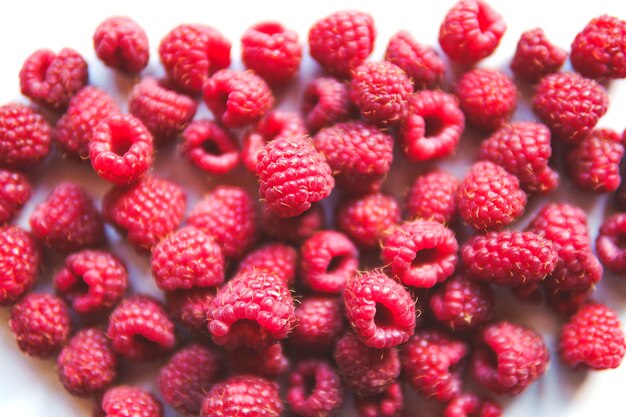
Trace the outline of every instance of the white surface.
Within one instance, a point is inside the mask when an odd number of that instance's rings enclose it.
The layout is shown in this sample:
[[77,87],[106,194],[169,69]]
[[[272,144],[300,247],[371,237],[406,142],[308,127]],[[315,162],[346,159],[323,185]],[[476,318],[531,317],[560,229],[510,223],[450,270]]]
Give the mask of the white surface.
[[[55,50],[65,47],[75,48],[88,60],[91,83],[105,88],[124,104],[128,90],[135,80],[107,69],[96,59],[90,39],[98,23],[110,15],[128,15],[140,23],[149,34],[151,54],[150,66],[143,73],[162,75],[156,52],[160,39],[178,23],[202,22],[216,27],[233,42],[233,67],[240,68],[238,39],[246,27],[261,20],[275,19],[298,31],[305,41],[308,29],[315,20],[339,9],[355,8],[370,12],[375,18],[378,34],[373,60],[381,58],[390,35],[401,29],[407,29],[421,42],[436,45],[439,24],[453,1],[406,2],[386,1],[334,1],[242,2],[238,1],[202,2],[181,1],[162,3],[99,0],[95,2],[45,1],[4,2],[0,15],[0,103],[26,100],[19,94],[18,73],[24,59],[36,49],[46,47]],[[510,302],[510,297],[503,293],[500,303],[500,317],[535,326],[545,334],[553,359],[548,374],[519,397],[507,402],[505,416],[586,417],[593,415],[608,417],[625,416],[623,391],[626,384],[626,365],[619,370],[585,374],[563,370],[555,354],[556,334],[559,327],[559,320],[549,316],[542,308]],[[19,352],[7,326],[8,310],[3,309],[0,315],[0,417],[70,417],[90,415],[90,401],[75,399],[65,392],[56,377],[53,363],[30,359]],[[576,34],[592,17],[606,13],[626,19],[626,1],[598,0],[581,2],[533,0],[520,1],[490,0],[491,5],[504,16],[508,29],[496,53],[479,65],[507,69],[508,63],[521,32],[536,27],[542,27],[553,42],[567,49]],[[108,186],[78,164],[55,157],[33,177],[38,189],[22,216],[22,224],[50,186],[62,179],[71,179],[88,186],[94,197],[100,197]],[[186,185],[192,203],[216,181],[165,157],[172,151],[160,152],[155,172]],[[131,250],[110,232],[112,250],[128,262],[135,291],[155,291],[150,278],[147,258]],[[577,203],[589,210],[593,238],[605,210],[605,198],[575,191],[565,179],[560,189],[552,198],[566,199]],[[622,319],[626,319],[626,279],[607,275],[599,286],[596,297],[621,312]],[[626,82],[618,81],[610,84],[611,108],[599,124],[621,130],[625,127]],[[473,156],[479,137],[465,135],[459,155],[441,164],[461,176]],[[414,175],[433,165],[410,166],[402,163],[387,185],[400,196]],[[145,381],[148,388],[153,377],[155,364],[123,372],[127,381]],[[52,253],[46,261],[51,264],[41,276],[38,291],[49,290],[51,276],[62,258]],[[299,91],[295,88],[280,97],[280,107],[297,109]],[[302,82],[320,73],[314,63],[306,56],[298,82]],[[434,404],[411,400],[410,416],[426,416]],[[530,215],[544,203],[533,198],[527,209],[528,215],[513,228],[523,228]],[[225,179],[230,182],[242,181],[253,187],[254,180],[239,171]],[[520,102],[516,119],[530,119],[527,97]],[[342,415],[356,415],[346,408]],[[200,115],[208,115],[203,105]],[[177,415],[168,409],[166,416]]]

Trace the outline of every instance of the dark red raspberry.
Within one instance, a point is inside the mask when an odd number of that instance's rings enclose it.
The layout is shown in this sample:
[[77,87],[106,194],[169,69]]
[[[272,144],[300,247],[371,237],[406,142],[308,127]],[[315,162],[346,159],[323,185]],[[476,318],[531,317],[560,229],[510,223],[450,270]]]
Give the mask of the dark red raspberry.
[[113,308],[123,297],[128,285],[128,274],[122,262],[108,252],[93,250],[84,250],[68,256],[65,260],[64,267],[54,276],[54,286],[57,293],[69,299],[74,310],[81,314],[99,313]]
[[107,335],[112,341],[112,348],[122,356],[131,360],[140,360],[151,359],[166,351],[172,350],[176,343],[174,331],[174,327],[161,303],[147,295],[135,295],[121,302],[110,315],[108,324]]
[[448,403],[444,411],[444,417],[502,417],[502,409],[500,405],[494,401],[486,399],[483,399],[473,394],[461,394]]
[[565,316],[570,316],[578,311],[588,300],[595,289],[595,285],[589,285],[585,288],[581,288],[572,290],[561,290],[551,282],[548,286],[546,296],[546,301],[548,306],[557,312]]
[[623,244],[626,237],[626,213],[617,213],[607,218],[606,218],[601,226],[595,243],[597,254],[603,265],[616,274],[621,274],[626,272],[626,251]]
[[222,34],[212,27],[201,24],[181,24],[170,31],[161,41],[159,48],[160,59],[170,80],[180,89],[189,94],[197,94],[202,91],[202,87],[211,74],[230,65],[230,54],[231,44]]
[[385,55],[385,60],[396,65],[404,71],[411,79],[414,84],[416,90],[420,90],[437,86],[442,80],[444,72],[444,63],[434,48],[418,43],[409,32],[404,30],[397,33],[390,38]]
[[80,331],[70,339],[67,345],[63,349],[57,359],[57,367],[59,378],[67,391],[74,395],[81,396],[88,396],[102,391],[113,382],[117,374],[117,359],[113,351],[109,340],[103,331],[95,328],[87,328]]
[[140,388],[128,386],[117,386],[106,391],[102,400],[101,407],[105,414],[105,417],[125,417],[129,416],[136,417],[162,417],[163,413],[161,403],[150,393]]
[[336,179],[337,185],[352,194],[365,194],[378,191],[390,169],[393,158],[393,138],[388,134],[383,132],[377,128],[360,121],[347,121],[323,129],[316,134],[313,140],[316,149],[324,156]]
[[538,85],[533,102],[534,113],[549,127],[556,138],[571,142],[578,142],[587,136],[595,126],[600,118],[606,113],[609,101],[607,93],[601,85],[594,81],[570,72],[546,75]]
[[442,282],[454,272],[458,259],[457,255],[458,245],[454,232],[436,221],[416,220],[404,224],[395,228],[383,243],[382,256],[384,263],[390,265],[392,273],[397,276],[404,285],[422,288],[429,288],[438,283]]
[[245,254],[255,243],[258,237],[258,222],[254,202],[245,189],[235,186],[218,186],[200,200],[192,210],[187,220],[188,224],[202,230],[213,238],[220,244],[224,257],[236,259]]
[[64,251],[71,251],[98,245],[104,239],[104,230],[102,218],[88,193],[79,185],[69,182],[65,182],[56,186],[48,196],[46,200],[37,205],[30,218],[30,224],[33,235],[47,246]]
[[103,214],[106,220],[114,224],[127,234],[128,241],[139,247],[149,249],[178,227],[182,219],[186,205],[186,198],[184,190],[178,184],[156,177],[146,176],[137,183],[127,187],[116,187],[109,190],[105,195],[102,202]]
[[39,250],[34,240],[30,234],[17,226],[7,226],[0,226],[0,306],[11,304],[17,300],[31,288],[35,281],[39,269],[40,255]]
[[626,21],[612,16],[602,15],[591,20],[577,36],[571,46],[571,62],[574,69],[585,77],[597,79],[614,78],[626,78]]
[[170,316],[173,320],[187,329],[195,336],[207,337],[209,334],[207,328],[207,313],[211,307],[211,304],[216,294],[216,290],[211,287],[209,288],[194,288],[190,290],[182,290],[170,292],[166,292],[166,308]]
[[47,49],[38,50],[28,57],[24,63],[19,73],[21,93],[40,105],[56,110],[62,110],[67,107],[72,96],[88,83],[88,67],[86,62],[80,54],[72,49],[64,48],[57,54]]
[[316,359],[309,359],[298,364],[289,376],[287,396],[287,400],[291,409],[296,415],[304,417],[324,417],[333,415],[333,412],[341,406],[343,400],[342,396],[343,392],[340,378],[336,371],[325,361]]
[[521,393],[533,382],[543,375],[549,362],[549,353],[540,334],[531,329],[508,322],[499,322],[486,327],[480,334],[480,342],[475,348],[471,361],[472,373],[475,380],[494,393],[514,396]]
[[448,156],[455,152],[458,143],[465,127],[465,117],[458,104],[458,99],[454,96],[441,91],[434,91],[426,90],[414,94],[410,101],[410,106],[407,116],[400,126],[400,137],[404,153],[410,161],[423,161]]
[[148,38],[144,30],[133,20],[127,17],[121,16],[115,16],[106,19],[97,27],[93,37],[94,48],[97,55],[107,66],[124,71],[131,72],[138,72],[145,68],[148,63],[149,57],[149,51]]
[[286,28],[278,22],[269,21],[256,24],[245,31],[241,39],[242,47],[242,60],[246,68],[250,69],[263,78],[271,85],[278,85],[283,84],[293,78],[299,69],[302,56],[302,47],[299,41],[297,32]]
[[376,34],[373,19],[369,14],[356,11],[339,11],[317,21],[310,29],[308,35],[308,41],[311,56],[329,73],[346,78],[350,76],[353,70],[364,62],[373,50]]
[[344,330],[344,310],[342,305],[338,299],[329,295],[306,296],[297,307],[295,313],[298,323],[291,334],[288,341],[295,349],[313,352],[324,352],[331,348]]
[[266,82],[252,71],[239,71],[224,69],[215,73],[203,86],[203,93],[204,101],[215,117],[225,126],[229,128],[243,127],[259,120],[274,104],[274,98],[270,89]]
[[405,203],[406,207],[407,216],[410,220],[419,219],[430,220],[446,224],[452,223],[456,217],[457,209],[455,198],[456,192],[460,182],[456,177],[445,171],[436,170],[425,174],[416,178],[408,192]]
[[280,342],[271,345],[267,347],[253,348],[242,346],[237,347],[226,352],[229,365],[236,373],[250,373],[270,378],[274,378],[279,375],[285,373],[289,367],[289,360],[284,356],[282,346]]
[[278,417],[282,414],[283,408],[280,397],[278,385],[263,378],[251,375],[239,375],[233,376],[222,382],[215,384],[204,398],[202,405],[200,417],[212,417],[216,416],[233,417],[248,415],[258,417]]
[[247,273],[256,271],[260,271],[274,274],[287,284],[292,284],[296,276],[297,262],[298,252],[294,247],[279,243],[268,243],[248,253],[246,257],[241,260],[237,269],[237,274]]
[[21,173],[7,170],[0,168],[0,225],[4,224],[13,219],[15,216],[28,201],[31,195],[31,186],[27,177]]
[[325,127],[348,119],[352,112],[353,104],[350,99],[349,94],[349,89],[347,84],[331,77],[322,77],[314,80],[306,87],[302,101],[302,111],[305,117],[306,126],[313,132]]
[[263,204],[261,208],[260,223],[263,230],[270,238],[295,244],[300,244],[324,227],[326,220],[325,212],[322,206],[318,204],[314,204],[305,212],[297,216],[284,218],[278,215],[271,209]]
[[0,166],[5,166],[10,168],[25,169],[34,167],[40,164],[50,152],[51,134],[50,127],[43,117],[30,108],[22,104],[11,103],[0,106]]
[[239,146],[236,139],[227,131],[214,122],[204,119],[200,119],[192,122],[183,132],[180,147],[181,154],[189,161],[201,170],[210,174],[217,175],[225,174],[235,168],[239,163],[240,157]]
[[599,370],[617,368],[623,360],[626,350],[625,337],[617,313],[604,305],[600,304],[587,304],[571,317],[561,330],[559,352],[562,359],[569,367],[581,366]]
[[14,334],[20,350],[33,357],[46,358],[56,353],[66,342],[69,336],[71,324],[68,310],[62,300],[54,295],[33,293],[27,296],[12,308],[9,326]]
[[492,54],[497,47],[507,27],[501,16],[486,3],[480,0],[460,0],[448,12],[440,26],[439,41],[441,47],[451,60],[466,63],[474,63]]
[[523,32],[517,44],[516,51],[510,65],[511,69],[517,77],[525,81],[534,83],[539,81],[542,77],[548,74],[557,72],[563,65],[567,58],[567,52],[563,49],[551,43],[547,38],[543,30],[539,28]]
[[379,394],[373,396],[357,397],[355,398],[356,408],[360,416],[361,417],[397,417],[403,408],[404,402],[401,385],[394,381],[386,390]]
[[331,169],[321,154],[317,152],[310,141],[302,136],[296,136],[289,138],[279,138],[269,142],[265,148],[259,152],[258,157],[257,173],[259,184],[259,194],[262,200],[277,214],[282,217],[292,217],[303,213],[310,208],[311,204],[326,198],[331,192],[335,184]]

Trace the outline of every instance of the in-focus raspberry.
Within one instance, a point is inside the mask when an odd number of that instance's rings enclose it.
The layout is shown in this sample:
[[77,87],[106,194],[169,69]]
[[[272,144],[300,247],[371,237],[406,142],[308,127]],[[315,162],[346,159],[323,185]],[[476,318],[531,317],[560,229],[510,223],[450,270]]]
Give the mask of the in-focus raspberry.
[[32,109],[22,104],[10,103],[0,106],[0,166],[4,166],[9,168],[24,169],[32,168],[40,164],[50,152],[51,140],[51,130],[46,120]]
[[180,148],[181,154],[190,162],[204,172],[215,175],[222,175],[232,170],[239,164],[240,156],[239,147],[236,139],[227,131],[214,122],[204,119],[192,121],[190,125],[186,127],[182,134]]
[[238,266],[236,274],[249,273],[247,272],[261,271],[274,274],[290,286],[296,278],[297,262],[298,253],[295,247],[280,243],[267,243],[248,253],[246,257],[242,259]]
[[341,406],[343,399],[343,392],[340,378],[336,371],[326,362],[322,360],[310,359],[305,361],[298,363],[289,376],[289,387],[287,393],[287,400],[291,409],[296,415],[304,417],[322,417],[332,415],[334,411]]
[[269,381],[261,377],[250,375],[237,375],[215,384],[206,395],[202,404],[200,417],[229,416],[240,416],[247,415],[259,417],[279,417],[283,411],[283,405],[280,398],[278,384]]
[[352,112],[353,108],[353,104],[350,99],[348,84],[331,77],[321,77],[314,80],[306,87],[302,100],[302,110],[307,128],[314,132],[320,129],[348,119]]
[[571,46],[571,63],[575,70],[585,77],[597,79],[626,78],[626,21],[613,16],[603,15],[592,19],[576,37]]
[[567,58],[567,52],[563,49],[551,43],[547,38],[543,30],[538,28],[522,33],[517,45],[515,53],[510,65],[510,68],[517,77],[523,80],[534,83],[539,81],[542,77],[548,74],[557,72],[563,65]]
[[457,214],[457,207],[455,199],[457,189],[460,183],[458,179],[448,172],[439,170],[435,170],[416,178],[408,192],[405,202],[406,217],[410,220],[420,219],[436,221],[445,224],[449,224],[453,222]]
[[385,55],[385,60],[394,64],[403,70],[411,79],[414,85],[415,89],[420,90],[437,86],[442,80],[445,68],[443,61],[436,51],[432,47],[418,43],[409,32],[404,30],[397,33],[390,38]]
[[21,173],[0,168],[0,225],[4,224],[13,219],[30,198],[31,194],[31,185],[27,177]]
[[144,30],[133,20],[128,17],[122,16],[115,16],[106,19],[97,27],[93,37],[94,48],[97,56],[109,67],[133,73],[138,72],[145,68],[148,63],[149,57],[149,51],[148,38]]

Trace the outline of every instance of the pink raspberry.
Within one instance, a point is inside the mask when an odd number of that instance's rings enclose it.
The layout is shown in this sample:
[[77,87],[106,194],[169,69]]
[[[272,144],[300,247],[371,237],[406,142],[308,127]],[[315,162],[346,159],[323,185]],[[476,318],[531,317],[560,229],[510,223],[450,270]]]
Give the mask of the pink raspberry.
[[548,74],[557,72],[563,65],[567,58],[567,52],[563,49],[551,43],[547,38],[543,30],[539,28],[523,32],[518,42],[514,57],[511,62],[510,67],[514,74],[519,78],[525,81],[536,83],[544,76]]
[[305,89],[302,101],[302,113],[304,114],[306,126],[313,132],[317,131],[320,129],[348,119],[352,112],[353,104],[350,99],[348,84],[331,77],[321,77],[312,81]]
[[109,67],[132,73],[140,71],[145,68],[148,63],[149,57],[149,51],[148,38],[144,30],[133,20],[127,17],[121,16],[115,16],[106,19],[98,26],[93,36],[93,42],[95,51],[98,57]]
[[21,173],[0,168],[0,225],[7,223],[15,217],[30,198],[32,192],[30,183],[27,177]]
[[457,211],[457,207],[455,199],[456,191],[460,183],[458,179],[448,172],[438,170],[434,170],[416,178],[408,192],[405,203],[406,207],[407,216],[410,220],[419,219],[430,220],[445,224],[449,224],[453,222],[456,217]]
[[371,396],[359,397],[355,397],[356,409],[361,417],[397,417],[403,408],[404,402],[401,385],[394,381],[384,392]]
[[253,251],[249,252],[247,256],[239,263],[236,274],[240,274],[258,271],[270,273],[277,276],[288,285],[293,284],[296,275],[298,251],[293,247],[285,244],[277,243],[268,243]]
[[21,104],[11,103],[0,106],[0,166],[19,169],[25,169],[34,167],[40,164],[50,152],[51,130],[45,119],[31,108]]
[[216,416],[233,417],[246,415],[258,417],[279,417],[283,411],[283,405],[280,398],[278,384],[257,376],[247,375],[236,375],[214,385],[206,395],[202,404],[200,417],[211,417]]
[[623,240],[626,235],[626,213],[617,213],[605,219],[600,228],[595,244],[597,253],[603,265],[616,274],[621,274],[626,272],[626,251],[622,244]]
[[302,350],[310,352],[323,352],[329,350],[343,332],[345,328],[344,322],[345,318],[344,310],[343,306],[338,299],[330,295],[315,295],[304,297],[295,310],[295,314],[298,324],[293,330],[288,340],[291,346],[298,350]]
[[597,79],[614,78],[626,78],[626,21],[612,16],[602,15],[591,20],[577,36],[571,46],[571,63],[575,70],[585,77]]
[[362,197],[350,199],[343,202],[338,209],[335,218],[338,230],[344,233],[356,244],[360,247],[366,249],[375,249],[386,236],[387,232],[401,221],[401,214],[399,206],[395,198],[391,196],[379,193],[366,195]]
[[298,364],[289,376],[289,387],[287,393],[287,400],[291,409],[296,415],[304,417],[320,417],[331,416],[335,410],[341,406],[343,400],[342,396],[343,392],[340,378],[336,371],[326,362],[322,360],[313,359],[309,359]]
[[19,227],[6,225],[7,226],[0,226],[0,272],[0,306],[12,304],[28,291],[33,285],[36,279],[39,268],[40,254],[38,247],[30,234]]
[[285,242],[296,244],[300,244],[324,227],[326,220],[325,212],[322,206],[318,204],[313,204],[308,210],[301,214],[293,217],[282,217],[277,214],[271,209],[265,205],[262,205],[260,220],[260,224],[264,231],[270,238]]
[[201,119],[192,122],[183,132],[180,147],[180,151],[183,157],[206,173],[217,175],[221,175],[233,170],[239,163],[240,157],[239,146],[236,139],[227,131],[214,122],[205,119]]
[[232,370],[238,373],[250,373],[269,378],[274,378],[286,372],[289,367],[289,360],[284,355],[281,343],[279,342],[269,346],[256,348],[241,346],[226,351],[226,359]]
[[444,72],[444,63],[434,48],[418,43],[409,32],[404,30],[397,33],[390,38],[385,55],[385,60],[394,64],[403,70],[411,79],[416,89],[420,90],[435,87],[441,82]]
[[472,416],[479,417],[502,417],[502,409],[499,404],[491,400],[481,398],[473,394],[461,394],[448,403],[444,411],[444,417],[468,417]]
[[161,403],[150,393],[140,388],[128,386],[117,386],[106,391],[102,399],[101,408],[107,417],[124,417],[128,416],[139,417],[162,417],[163,413]]
[[207,315],[217,291],[212,287],[204,288],[195,288],[188,290],[183,290],[166,292],[166,309],[170,317],[176,322],[188,330],[192,335],[205,338],[209,336],[206,323],[208,319]]

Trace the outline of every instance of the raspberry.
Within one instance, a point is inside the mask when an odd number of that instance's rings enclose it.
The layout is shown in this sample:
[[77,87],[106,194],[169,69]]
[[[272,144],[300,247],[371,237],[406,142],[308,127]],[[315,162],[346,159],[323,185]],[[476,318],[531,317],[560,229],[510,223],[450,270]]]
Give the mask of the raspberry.
[[107,332],[107,336],[111,339],[113,349],[125,358],[132,360],[142,360],[154,358],[163,352],[173,350],[175,343],[174,326],[168,317],[161,303],[146,295],[135,295],[122,301],[110,315]]
[[355,245],[343,234],[332,230],[317,232],[303,243],[300,249],[300,265],[302,282],[308,287],[317,292],[334,293],[341,293],[346,285],[347,280],[356,272],[359,264],[359,252]]
[[622,362],[626,349],[625,337],[617,313],[602,304],[588,304],[581,308],[562,328],[560,336],[560,355],[563,361],[570,367],[581,366],[599,370],[617,368]]
[[27,177],[21,173],[7,170],[0,168],[0,225],[12,220],[15,216],[28,201],[31,195],[31,186]]
[[596,250],[599,258],[604,266],[616,274],[621,274],[626,272],[626,252],[623,246],[624,236],[626,236],[626,213],[617,213],[607,218],[606,218],[600,228],[598,236],[596,240]]
[[280,216],[265,205],[262,206],[261,215],[261,226],[266,234],[270,237],[277,240],[296,244],[300,244],[317,232],[322,229],[326,221],[323,206],[314,204],[305,212],[297,216],[284,218]]
[[166,308],[170,316],[175,321],[183,326],[195,336],[208,336],[207,323],[207,313],[216,294],[216,290],[212,287],[208,288],[194,288],[190,290],[182,290],[170,292],[166,292]]
[[439,41],[441,47],[451,60],[466,63],[474,63],[492,54],[497,47],[507,27],[502,17],[485,2],[478,0],[460,0],[448,12],[440,26]]
[[5,166],[11,168],[24,169],[34,167],[40,164],[50,152],[51,132],[50,127],[43,117],[27,106],[15,103],[11,103],[0,106],[0,166]]
[[57,54],[47,49],[38,50],[28,57],[24,63],[19,73],[21,93],[39,105],[56,110],[62,110],[67,107],[72,96],[88,83],[88,69],[87,64],[81,55],[72,49],[64,48]]
[[499,322],[486,327],[480,334],[480,342],[476,347],[471,360],[472,373],[475,380],[486,388],[495,393],[514,396],[521,393],[533,382],[543,375],[549,362],[549,354],[541,336],[533,330],[522,326],[507,322]]
[[224,258],[219,244],[210,236],[203,231],[192,226],[187,226],[167,236],[153,247],[150,262],[153,275],[156,283],[159,288],[166,291],[171,291],[179,289],[190,289],[194,287],[209,287],[216,286],[222,283],[224,279]]
[[445,224],[452,223],[456,216],[457,212],[457,208],[455,199],[456,191],[460,183],[458,179],[451,174],[444,171],[436,170],[425,174],[416,178],[408,192],[405,203],[406,207],[407,217],[412,220],[417,219],[431,220]]
[[548,74],[557,72],[563,65],[567,58],[567,52],[563,49],[551,43],[547,38],[543,30],[539,28],[523,32],[517,44],[515,53],[510,65],[511,69],[517,77],[525,81],[536,83],[544,76]]
[[296,136],[289,138],[278,138],[268,143],[266,147],[259,152],[258,157],[257,173],[259,184],[259,194],[262,200],[277,214],[282,217],[292,217],[303,213],[310,208],[312,203],[322,200],[330,194],[335,184],[330,167],[321,154],[317,152],[309,140],[301,136]]
[[313,132],[325,127],[348,119],[352,112],[353,104],[350,99],[348,85],[331,77],[323,77],[313,80],[305,89],[302,101],[302,113],[304,114],[306,126]]
[[284,356],[282,346],[279,342],[266,347],[253,348],[241,346],[227,351],[227,360],[233,370],[238,373],[251,373],[270,378],[274,378],[279,375],[284,373],[289,367],[289,360]]
[[318,21],[310,28],[308,35],[309,48],[311,56],[322,66],[325,71],[343,78],[349,77],[352,71],[366,60],[373,50],[376,34],[373,19],[370,15],[356,11],[338,11]]
[[454,232],[439,223],[432,221],[416,220],[404,224],[395,228],[384,242],[382,250],[382,257],[385,263],[390,265],[392,273],[397,276],[404,285],[422,288],[429,288],[438,283],[442,282],[454,272],[458,259],[457,255],[458,247]]
[[218,186],[211,192],[204,196],[202,200],[198,202],[189,215],[187,223],[192,226],[200,229],[212,237],[220,244],[225,258],[239,258],[249,250],[255,243],[258,237],[258,222],[253,200],[243,188],[234,186]]
[[63,301],[54,295],[44,294],[30,294],[14,306],[11,312],[9,326],[15,335],[20,350],[33,357],[46,358],[56,353],[67,341],[70,331],[70,320],[69,313]]
[[101,122],[93,129],[91,141],[89,145],[89,153],[93,169],[100,177],[116,185],[127,185],[138,181],[149,169],[153,158],[153,137],[140,120],[131,115],[117,114],[111,114]]
[[203,93],[204,101],[215,117],[226,127],[231,128],[242,127],[255,122],[263,116],[274,104],[274,98],[270,89],[266,82],[252,71],[239,71],[224,69],[215,73],[203,86]]
[[79,185],[69,182],[65,182],[56,186],[48,196],[46,200],[37,205],[30,218],[30,224],[33,235],[46,245],[64,251],[70,251],[98,245],[104,239],[104,229],[101,216],[87,192]]
[[309,359],[298,364],[290,374],[287,395],[287,400],[291,409],[296,415],[306,417],[322,417],[332,415],[334,410],[338,409],[342,403],[342,390],[340,377],[332,367],[326,362],[322,360],[313,359]]
[[490,161],[503,167],[510,173],[518,177],[522,188],[530,193],[547,193],[554,190],[559,185],[559,177],[557,172],[553,170],[548,165],[552,152],[550,130],[544,125],[539,123],[522,121],[508,124],[500,128],[481,144],[479,159]]
[[144,30],[134,21],[128,17],[118,16],[105,19],[97,28],[93,36],[93,42],[96,55],[109,67],[132,73],[141,71],[148,64],[149,54],[148,38]]
[[114,224],[127,234],[128,241],[139,247],[149,249],[178,227],[184,214],[186,203],[185,193],[179,185],[157,177],[146,176],[137,183],[127,187],[115,187],[108,191],[103,198],[102,206],[105,219]]
[[139,388],[128,386],[117,386],[106,391],[103,397],[101,407],[107,417],[124,417],[128,416],[139,417],[162,417],[163,415],[161,403],[151,394]]
[[356,409],[361,417],[394,417],[398,416],[403,407],[404,401],[401,385],[394,381],[386,390],[379,394],[373,396],[359,397],[355,397]]
[[387,174],[390,170],[393,159],[393,138],[375,127],[359,121],[350,121],[336,124],[323,129],[316,134],[313,141],[316,148],[326,159],[336,179],[337,185],[343,188],[348,192],[354,194],[365,194],[378,191]]
[[222,382],[215,384],[204,398],[202,405],[200,417],[211,417],[215,416],[234,417],[245,415],[259,417],[279,417],[284,409],[280,399],[278,385],[263,378],[250,375],[233,376]]
[[533,102],[533,108],[538,117],[551,129],[554,136],[568,142],[578,142],[587,136],[595,126],[600,118],[606,113],[608,107],[609,99],[605,89],[595,81],[584,78],[577,74],[568,72],[546,75],[538,85]]
[[201,119],[193,122],[184,130],[180,147],[181,154],[189,161],[204,172],[215,175],[221,175],[233,170],[239,163],[240,157],[237,140],[225,130],[221,128],[218,124],[205,119]]
[[344,309],[338,299],[328,295],[316,295],[306,297],[301,301],[300,305],[296,307],[295,313],[298,323],[289,338],[289,343],[297,350],[302,350],[312,352],[324,352],[334,346],[335,342],[343,332],[344,328]]
[[577,36],[571,46],[571,63],[575,70],[585,77],[598,79],[611,78],[626,78],[626,21],[607,15],[602,15],[591,20]]
[[460,215],[467,224],[477,230],[489,230],[498,229],[511,223],[521,216],[524,212],[527,200],[526,194],[520,189],[519,178],[509,173],[503,168],[488,161],[482,161],[474,164],[463,180],[457,191],[457,202]]
[[415,40],[409,32],[405,31],[400,31],[391,37],[388,44],[385,55],[385,60],[396,65],[404,71],[411,79],[416,89],[420,90],[435,87],[441,82],[444,72],[444,63],[434,48],[421,44]]
[[465,117],[459,107],[457,97],[440,91],[425,90],[414,94],[410,101],[410,108],[407,116],[400,126],[400,137],[404,153],[410,161],[423,161],[448,156],[455,152],[457,146],[465,126]]
[[399,205],[394,197],[380,193],[376,193],[344,201],[339,207],[335,217],[337,229],[344,233],[355,243],[362,248],[367,249],[375,249],[386,236],[386,232],[399,223],[401,219],[401,215]]
[[38,273],[40,258],[40,254],[35,242],[30,234],[17,226],[10,226],[0,226],[0,306],[11,304],[17,300],[31,288],[34,283]]
[[302,47],[299,42],[297,32],[286,28],[278,22],[261,22],[246,30],[241,39],[242,47],[242,60],[246,68],[250,69],[263,78],[271,85],[278,85],[283,84],[293,78],[299,68],[302,55]]
[[81,396],[87,396],[101,391],[111,384],[117,375],[117,359],[104,332],[95,328],[87,328],[80,331],[70,339],[68,343],[63,349],[57,359],[57,367],[59,378],[67,391],[74,395]]
[[461,394],[448,403],[444,411],[444,417],[467,417],[471,416],[482,417],[502,417],[502,409],[500,405],[493,401],[479,398],[479,397],[473,394]]
[[169,78],[175,85],[186,93],[197,95],[202,91],[202,87],[211,74],[230,65],[230,54],[231,44],[222,34],[212,27],[201,24],[181,24],[172,29],[161,41],[159,48],[159,53],[161,61]]
[[275,275],[288,285],[293,283],[296,277],[297,259],[298,253],[296,249],[288,245],[277,243],[268,243],[247,254],[247,255],[239,264],[236,274],[240,274],[258,271],[270,273]]
[[113,308],[123,297],[128,285],[128,274],[122,262],[108,252],[93,250],[84,250],[68,256],[65,260],[64,267],[54,277],[54,286],[56,291],[70,301],[74,310],[81,314],[99,313]]

